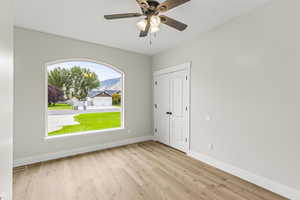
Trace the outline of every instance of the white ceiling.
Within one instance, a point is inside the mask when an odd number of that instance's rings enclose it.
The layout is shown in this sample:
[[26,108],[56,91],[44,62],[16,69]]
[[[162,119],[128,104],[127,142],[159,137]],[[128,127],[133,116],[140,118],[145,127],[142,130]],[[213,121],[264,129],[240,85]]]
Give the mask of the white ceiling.
[[37,0],[16,0],[15,6],[16,10],[15,25],[21,27],[68,37],[85,41],[101,44],[151,55],[155,54],[161,51],[177,45],[183,42],[188,41],[200,34],[226,22],[227,21],[269,1],[270,0],[193,0],[182,6],[169,11],[167,15],[186,23],[190,26],[183,32],[179,32],[163,25],[158,33],[151,46],[149,44],[149,38],[138,38],[138,31],[135,24],[140,19],[136,18],[108,21],[104,20],[103,14],[111,14],[133,12],[140,12],[139,8],[134,0]]

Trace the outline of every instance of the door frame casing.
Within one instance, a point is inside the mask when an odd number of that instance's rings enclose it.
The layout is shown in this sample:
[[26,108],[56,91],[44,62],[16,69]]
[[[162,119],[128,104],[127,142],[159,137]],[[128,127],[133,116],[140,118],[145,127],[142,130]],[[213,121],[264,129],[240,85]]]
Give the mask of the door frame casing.
[[153,72],[153,132],[154,138],[157,142],[158,140],[155,130],[155,97],[154,93],[155,81],[155,77],[162,75],[171,73],[179,71],[183,71],[186,70],[188,75],[187,74],[188,82],[188,92],[187,90],[188,95],[187,108],[188,108],[187,113],[188,111],[187,118],[187,132],[188,130],[187,137],[187,148],[185,152],[186,153],[188,153],[190,150],[191,136],[191,131],[190,127],[191,127],[190,121],[191,115],[190,117],[191,111],[190,113],[191,107],[191,67],[192,63],[190,62],[186,62],[188,63],[185,63],[177,65],[170,67],[165,68],[160,70],[157,70]]

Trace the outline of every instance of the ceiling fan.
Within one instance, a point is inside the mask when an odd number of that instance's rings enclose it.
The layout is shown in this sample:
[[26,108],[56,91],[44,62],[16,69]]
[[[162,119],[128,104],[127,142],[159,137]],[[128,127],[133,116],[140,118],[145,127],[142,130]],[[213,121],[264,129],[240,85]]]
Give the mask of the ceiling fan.
[[162,3],[157,2],[159,1],[153,0],[136,0],[142,11],[142,13],[127,13],[121,14],[105,15],[104,18],[108,20],[138,17],[145,16],[145,19],[142,20],[137,23],[137,26],[141,32],[139,36],[142,37],[146,37],[150,31],[150,33],[152,33],[157,32],[159,29],[159,25],[162,23],[180,31],[186,30],[187,26],[187,25],[183,23],[171,18],[164,15],[160,15],[160,13],[162,13],[166,12],[187,2],[191,0],[167,0]]

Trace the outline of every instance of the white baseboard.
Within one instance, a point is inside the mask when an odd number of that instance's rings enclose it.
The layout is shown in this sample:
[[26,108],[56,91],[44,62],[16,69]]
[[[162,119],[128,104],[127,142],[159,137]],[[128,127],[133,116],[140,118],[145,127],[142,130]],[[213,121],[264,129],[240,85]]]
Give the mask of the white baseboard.
[[300,198],[300,191],[297,190],[273,181],[261,176],[259,176],[247,171],[236,167],[217,160],[213,158],[196,152],[190,151],[188,154],[189,156],[194,158],[205,163],[222,170],[226,172],[236,176],[242,179],[252,183],[268,190],[285,197],[292,200],[299,200]]
[[41,155],[23,158],[21,159],[14,160],[14,167],[22,166],[35,163],[52,160],[65,157],[72,156],[80,154],[85,153],[96,151],[110,148],[122,146],[135,143],[146,141],[153,140],[153,136],[143,136],[141,137],[131,138],[129,139],[118,141],[113,142],[104,144],[100,144],[98,145],[85,147],[58,152]]

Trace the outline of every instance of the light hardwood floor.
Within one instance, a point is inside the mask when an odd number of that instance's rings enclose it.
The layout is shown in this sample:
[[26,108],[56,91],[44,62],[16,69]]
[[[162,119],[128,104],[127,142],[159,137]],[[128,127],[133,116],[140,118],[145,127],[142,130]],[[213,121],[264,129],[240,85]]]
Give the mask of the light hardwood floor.
[[155,142],[145,142],[112,149],[95,152],[62,159],[56,160],[14,169],[14,200],[161,200],[159,199],[168,200],[282,200],[286,199],[261,188],[188,157],[182,153],[166,146]]

